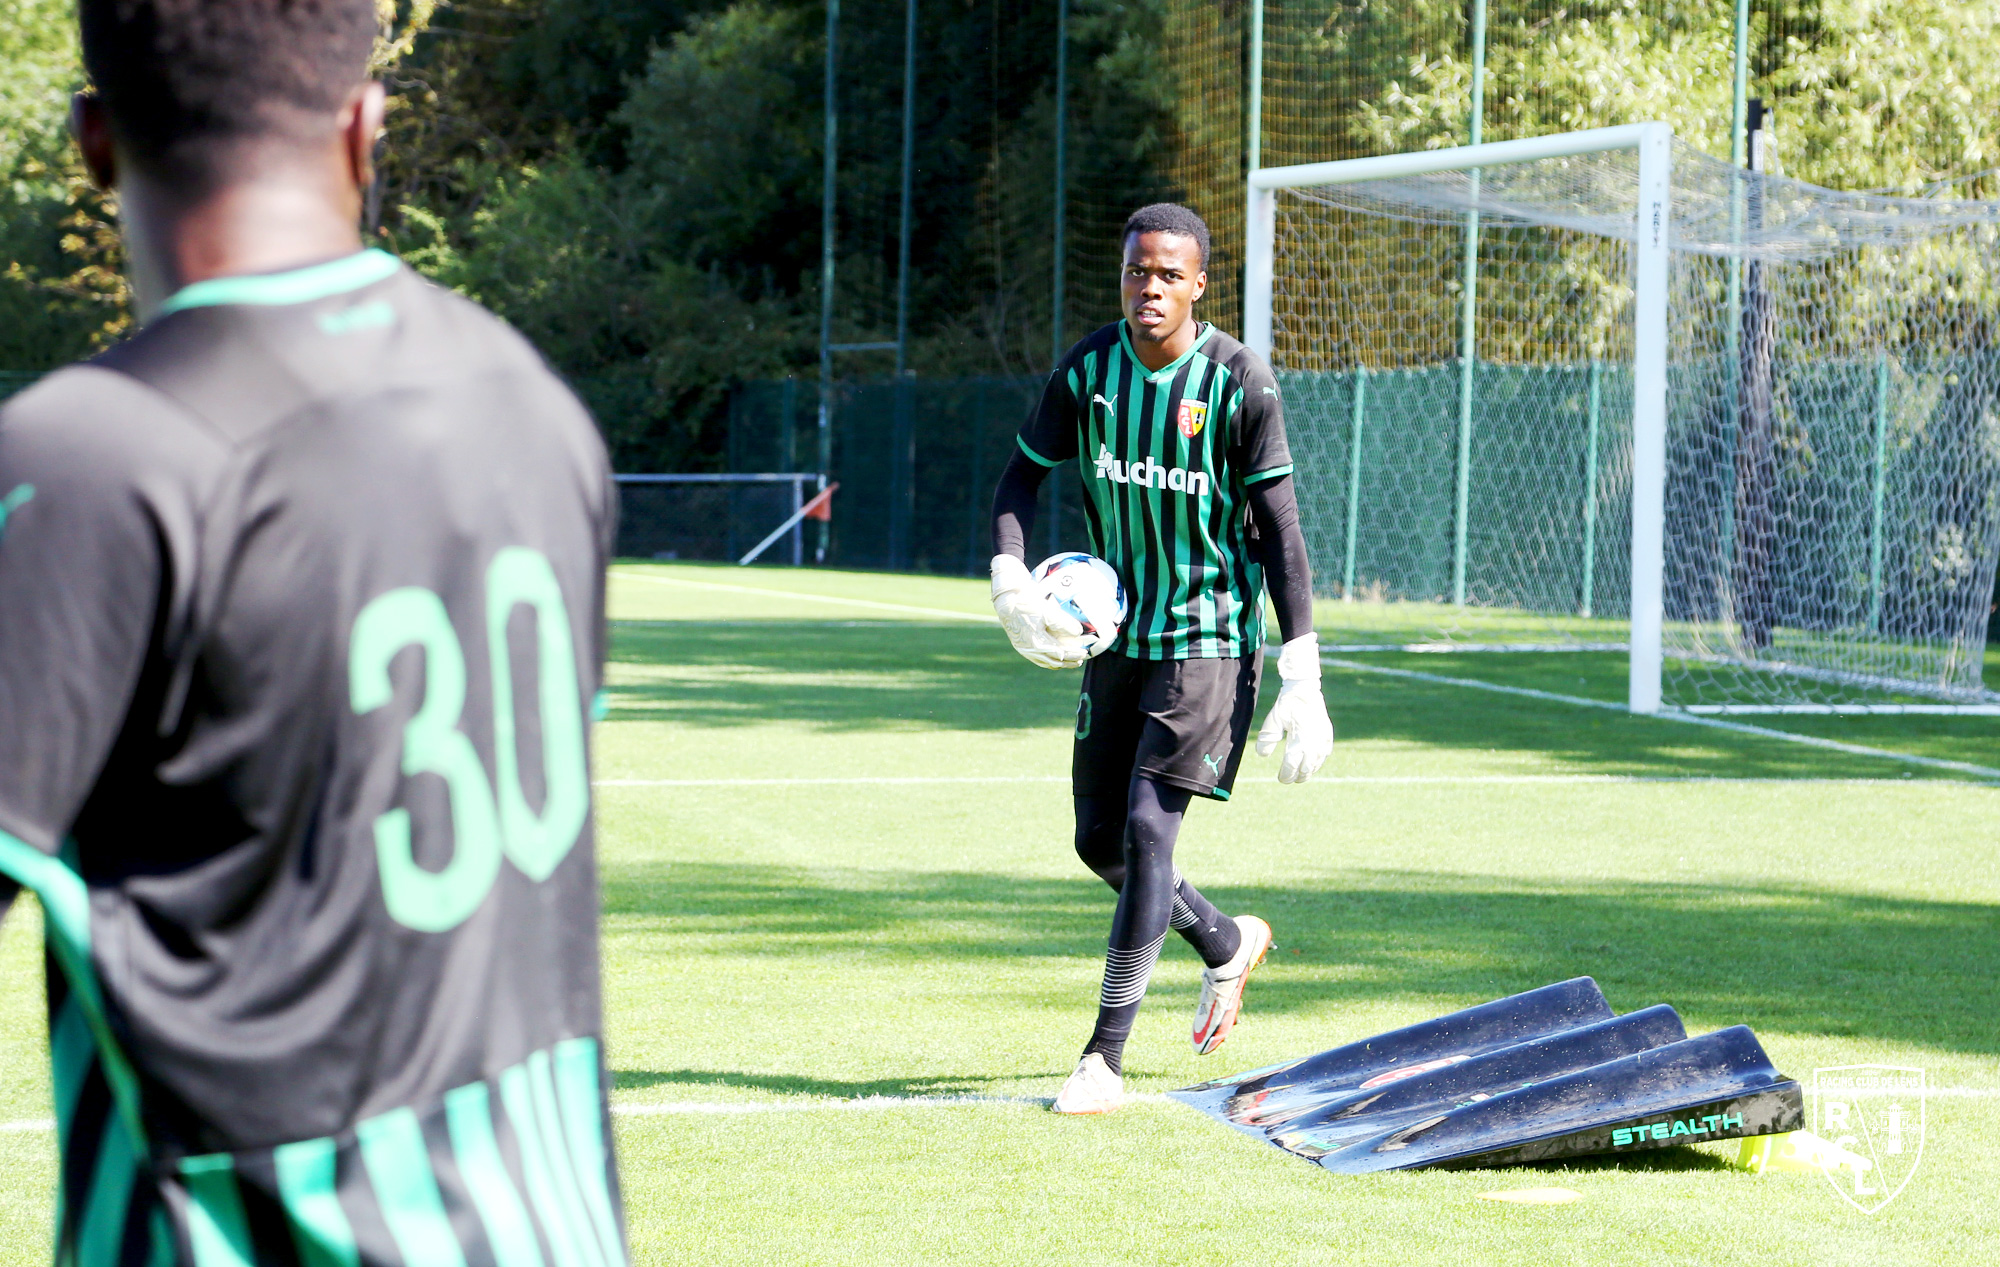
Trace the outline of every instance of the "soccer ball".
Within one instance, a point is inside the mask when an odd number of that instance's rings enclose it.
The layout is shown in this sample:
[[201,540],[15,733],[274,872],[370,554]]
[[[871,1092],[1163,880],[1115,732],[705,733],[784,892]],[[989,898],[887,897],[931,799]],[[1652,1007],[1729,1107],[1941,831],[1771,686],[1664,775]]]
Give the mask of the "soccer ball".
[[1050,557],[1036,567],[1032,573],[1041,593],[1055,602],[1058,607],[1082,625],[1089,655],[1094,656],[1112,646],[1127,615],[1127,601],[1124,588],[1115,570],[1105,561],[1081,552],[1067,552]]

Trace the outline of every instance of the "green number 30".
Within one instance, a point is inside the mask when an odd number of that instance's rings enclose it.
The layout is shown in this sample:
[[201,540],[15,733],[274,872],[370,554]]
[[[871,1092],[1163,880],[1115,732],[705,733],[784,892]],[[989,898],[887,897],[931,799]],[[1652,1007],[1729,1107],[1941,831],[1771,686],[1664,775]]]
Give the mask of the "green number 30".
[[[580,695],[570,626],[557,579],[546,557],[535,550],[512,546],[497,553],[488,569],[486,627],[492,678],[498,797],[473,744],[460,728],[468,678],[462,646],[440,597],[428,588],[408,587],[387,591],[370,601],[355,620],[350,649],[351,706],[360,715],[384,706],[393,698],[390,663],[406,646],[422,647],[426,666],[425,698],[405,727],[401,770],[406,777],[432,772],[445,780],[451,807],[453,857],[441,871],[430,871],[415,862],[409,810],[395,807],[377,817],[373,829],[385,902],[393,919],[419,931],[438,932],[457,926],[479,907],[498,875],[502,853],[533,881],[545,879],[574,845],[588,811],[588,779]],[[530,807],[520,777],[507,625],[516,605],[532,607],[536,618],[541,739],[547,795],[539,815]]]

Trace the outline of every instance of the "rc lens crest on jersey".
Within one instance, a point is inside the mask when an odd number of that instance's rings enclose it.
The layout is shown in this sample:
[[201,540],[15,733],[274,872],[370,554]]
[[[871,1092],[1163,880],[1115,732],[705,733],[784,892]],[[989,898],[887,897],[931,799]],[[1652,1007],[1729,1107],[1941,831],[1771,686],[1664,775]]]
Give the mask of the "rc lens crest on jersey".
[[1183,398],[1179,404],[1178,417],[1178,428],[1184,438],[1191,440],[1198,435],[1206,423],[1209,407],[1205,401],[1191,398]]

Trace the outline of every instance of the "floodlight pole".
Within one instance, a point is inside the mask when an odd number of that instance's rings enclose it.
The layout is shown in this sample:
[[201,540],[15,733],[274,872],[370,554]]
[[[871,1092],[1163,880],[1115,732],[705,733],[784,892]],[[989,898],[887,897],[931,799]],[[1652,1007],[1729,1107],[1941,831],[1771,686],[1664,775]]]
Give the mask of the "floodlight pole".
[[[827,0],[825,42],[821,289],[819,353],[819,392],[817,422],[818,460],[818,488],[823,490],[828,483],[832,454],[831,412],[832,394],[832,328],[835,274],[837,122],[837,88],[836,79],[839,0]],[[824,563],[829,540],[829,521],[820,521],[815,552],[815,563]]]
[[[1476,167],[1468,173],[1472,206],[1466,213],[1461,303],[1461,370],[1457,438],[1452,603],[1460,607],[1465,603],[1470,501],[1470,472],[1476,356],[1476,324],[1480,171]],[[1484,71],[1486,44],[1486,0],[1475,0],[1472,21],[1472,72],[1468,145],[1478,146],[1482,140]]]

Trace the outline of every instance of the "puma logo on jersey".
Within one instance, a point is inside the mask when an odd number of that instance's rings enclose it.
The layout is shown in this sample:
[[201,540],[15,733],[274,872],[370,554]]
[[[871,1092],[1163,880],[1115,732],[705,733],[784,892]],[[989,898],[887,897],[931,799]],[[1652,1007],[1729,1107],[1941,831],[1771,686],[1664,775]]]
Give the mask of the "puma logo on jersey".
[[1133,463],[1117,460],[1102,443],[1094,464],[1096,478],[1122,484],[1132,484],[1201,496],[1209,495],[1210,476],[1207,472],[1162,466],[1148,457]]
[[1101,394],[1094,394],[1092,404],[1102,404],[1108,413],[1116,414],[1116,396],[1107,398]]

